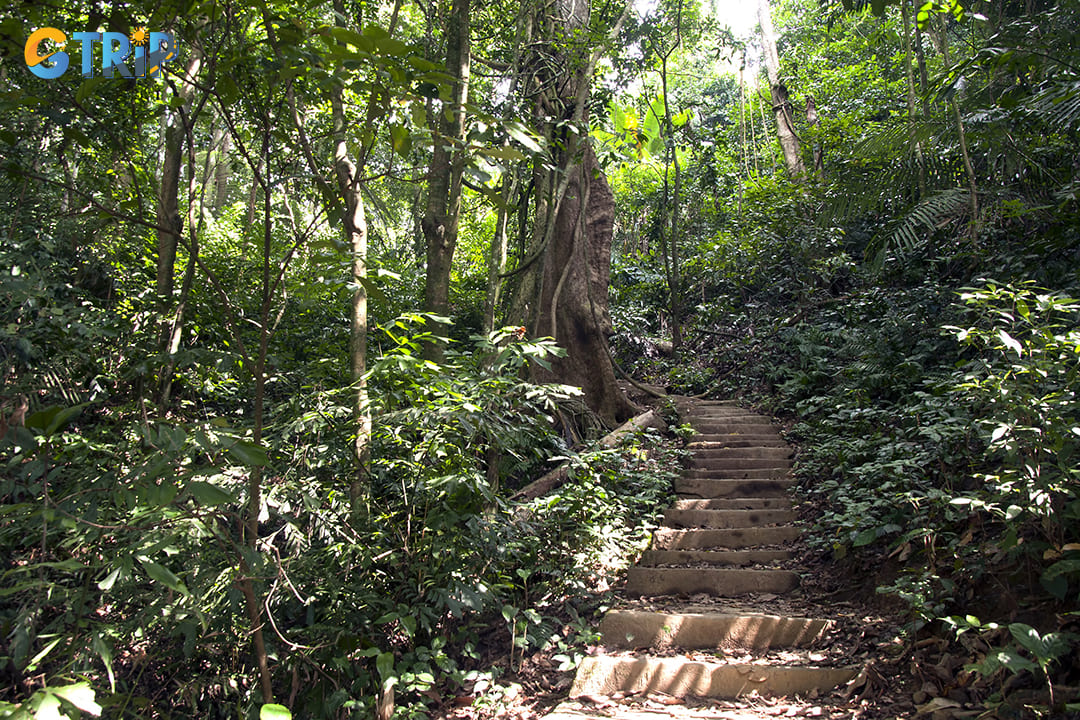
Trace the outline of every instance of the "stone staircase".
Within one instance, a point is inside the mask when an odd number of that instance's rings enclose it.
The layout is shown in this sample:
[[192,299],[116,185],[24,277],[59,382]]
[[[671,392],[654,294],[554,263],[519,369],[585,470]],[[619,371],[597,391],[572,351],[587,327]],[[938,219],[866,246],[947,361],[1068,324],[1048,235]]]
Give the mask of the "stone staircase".
[[[625,593],[629,607],[609,611],[599,625],[603,653],[582,660],[570,693],[570,699],[546,718],[564,720],[598,717],[635,719],[646,715],[626,709],[590,709],[588,699],[636,696],[660,696],[677,705],[703,698],[741,698],[749,695],[819,697],[854,678],[861,668],[850,666],[820,666],[812,649],[831,628],[833,621],[804,612],[767,612],[771,599],[785,598],[784,607],[813,608],[799,598],[800,575],[790,568],[794,555],[788,546],[799,536],[789,496],[791,451],[767,417],[746,411],[731,403],[675,398],[680,414],[698,433],[689,445],[693,457],[675,487],[679,498],[665,513],[663,524],[637,566],[629,570]],[[684,705],[681,714],[673,707],[647,717],[684,716],[693,710]],[[728,655],[739,656],[739,662],[728,662]]]

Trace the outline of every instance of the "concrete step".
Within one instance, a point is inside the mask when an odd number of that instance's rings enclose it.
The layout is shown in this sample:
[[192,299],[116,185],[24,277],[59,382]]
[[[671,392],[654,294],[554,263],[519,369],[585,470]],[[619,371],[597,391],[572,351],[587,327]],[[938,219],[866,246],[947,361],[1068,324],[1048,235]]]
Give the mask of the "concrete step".
[[679,499],[673,505],[673,509],[686,510],[792,510],[792,503],[789,497],[765,497],[763,498],[732,498],[710,499]]
[[776,477],[770,479],[754,478],[698,477],[682,477],[675,480],[675,491],[681,496],[688,496],[700,498],[743,498],[786,497],[789,490],[794,484],[794,478],[780,476],[779,472]]
[[753,435],[767,435],[771,433],[779,434],[778,426],[765,423],[731,422],[715,420],[708,421],[698,421],[690,424],[698,434],[730,434]]
[[691,408],[700,407],[727,408],[742,408],[738,401],[732,400],[720,400],[704,399],[681,396],[674,398],[673,401],[681,413]]
[[551,712],[543,716],[540,720],[719,720],[774,720],[773,716],[763,715],[753,710],[726,711],[721,715],[716,715],[716,709],[710,707],[694,708],[683,704],[649,708],[609,704],[597,705],[584,698],[582,702],[568,700],[561,703]]
[[640,566],[649,567],[663,565],[697,565],[706,564],[716,566],[742,566],[756,564],[768,564],[790,560],[794,557],[794,552],[789,550],[752,550],[728,550],[724,551],[704,550],[648,550],[643,553],[639,562]]
[[703,412],[697,411],[682,416],[682,421],[691,425],[719,423],[731,423],[773,426],[772,418],[754,413],[736,412]]
[[653,533],[652,550],[697,550],[753,548],[757,546],[781,546],[796,540],[800,534],[798,528],[788,525],[766,528],[706,529],[687,529],[659,528]]
[[722,435],[716,434],[694,436],[687,449],[693,451],[710,447],[746,447],[750,446],[765,447],[790,447],[790,445],[777,434],[769,435],[754,435],[750,436],[734,434]]
[[[756,438],[744,439],[740,436],[720,435],[695,436],[693,440],[687,444],[687,449],[695,453],[713,449],[749,447],[791,448],[789,444],[778,436],[764,435]],[[705,441],[701,438],[710,438]]]
[[692,458],[687,468],[691,469],[717,471],[754,469],[769,469],[780,468],[787,469],[791,467],[793,463],[790,459],[776,458],[729,458]]
[[599,627],[602,645],[623,649],[648,648],[663,650],[674,648],[690,650],[739,647],[754,650],[807,647],[819,640],[833,624],[832,620],[757,614],[701,613],[669,613],[627,610],[611,610],[604,617]]
[[790,468],[751,468],[739,470],[707,470],[700,468],[687,468],[683,470],[682,476],[687,478],[720,479],[777,479],[790,478]]
[[693,448],[693,458],[697,460],[703,460],[733,458],[751,458],[790,459],[793,455],[791,447],[786,447],[751,445],[741,446]]
[[569,697],[588,695],[611,695],[615,693],[661,693],[678,697],[732,698],[754,693],[779,696],[817,694],[824,695],[837,686],[850,680],[858,674],[858,667],[827,668],[807,666],[782,666],[733,664],[694,661],[683,658],[633,658],[600,656],[585,658],[580,665]]
[[669,508],[665,512],[663,523],[666,527],[689,528],[699,527],[706,528],[746,528],[778,525],[792,522],[797,518],[792,510],[767,510],[761,509],[741,510],[719,509],[687,509]]
[[655,567],[630,567],[624,593],[630,597],[665,595],[679,595],[686,596],[703,593],[718,597],[733,597],[751,593],[785,593],[799,587],[799,576],[791,571],[781,570],[763,570],[739,568],[677,568]]

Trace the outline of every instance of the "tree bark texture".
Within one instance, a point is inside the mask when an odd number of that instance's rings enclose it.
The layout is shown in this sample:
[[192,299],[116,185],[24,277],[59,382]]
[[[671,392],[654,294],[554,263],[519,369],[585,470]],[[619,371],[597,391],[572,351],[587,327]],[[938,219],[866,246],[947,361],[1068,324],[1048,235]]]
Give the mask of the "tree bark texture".
[[801,144],[795,131],[794,116],[787,87],[781,82],[779,71],[779,61],[771,15],[769,0],[759,0],[758,9],[765,63],[770,85],[771,99],[777,125],[777,134],[789,175],[794,179],[800,179],[807,174],[801,153]]
[[[421,223],[425,236],[427,265],[424,302],[426,312],[448,317],[450,311],[449,294],[453,254],[456,247],[465,155],[464,150],[465,106],[468,101],[470,70],[470,0],[453,0],[451,20],[447,32],[446,65],[454,80],[451,105],[440,114],[436,125],[435,142],[429,173],[429,192],[426,211]],[[442,345],[432,344],[425,349],[430,360],[441,360]]]
[[[524,60],[522,86],[535,100],[535,125],[550,151],[546,162],[534,163],[532,235],[525,258],[513,274],[520,277],[510,313],[535,336],[552,336],[568,355],[553,360],[551,371],[535,366],[534,379],[582,387],[586,405],[611,427],[634,414],[635,409],[616,383],[608,343],[612,328],[607,301],[614,208],[614,198],[591,147],[587,130],[587,110],[593,74],[605,45],[589,35],[589,4],[583,0],[558,0],[536,23],[548,40],[542,53]],[[632,7],[627,3],[606,37],[607,42],[613,42]]]
[[183,316],[175,314],[175,264],[183,230],[183,222],[179,207],[179,185],[185,145],[193,119],[191,113],[194,81],[202,66],[202,56],[193,50],[177,92],[181,101],[181,108],[165,120],[161,174],[157,192],[156,285],[157,302],[160,314],[158,336],[159,349],[164,359],[158,380],[157,397],[163,413],[170,394],[175,352],[179,348],[183,325]]
[[566,357],[553,359],[551,372],[537,368],[538,380],[576,385],[582,388],[587,405],[611,426],[632,416],[635,410],[616,383],[608,342],[613,329],[607,305],[614,215],[614,197],[590,145],[586,143],[582,160],[569,168],[570,178],[555,220],[554,232],[542,261],[536,323],[538,335],[551,335],[567,352]]

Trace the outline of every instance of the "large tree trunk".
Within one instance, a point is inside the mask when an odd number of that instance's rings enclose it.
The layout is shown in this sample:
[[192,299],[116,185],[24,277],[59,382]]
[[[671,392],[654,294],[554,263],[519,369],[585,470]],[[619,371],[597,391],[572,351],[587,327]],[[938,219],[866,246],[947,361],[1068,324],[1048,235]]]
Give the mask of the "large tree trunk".
[[[551,154],[545,162],[534,165],[534,223],[528,256],[517,272],[522,273],[512,312],[535,335],[553,337],[568,354],[554,360],[550,371],[534,367],[535,379],[582,387],[586,405],[611,427],[633,415],[635,409],[616,383],[608,342],[612,329],[607,300],[614,207],[614,198],[588,140],[586,112],[593,73],[604,48],[588,40],[589,4],[580,0],[556,0],[552,13],[538,23],[550,37],[581,38],[581,42],[554,44],[563,47],[556,65],[548,52],[531,64],[533,75],[523,79],[523,86],[537,88],[535,116]],[[629,3],[607,37],[612,41],[630,11]]]
[[635,410],[616,383],[608,342],[612,329],[608,306],[608,288],[615,199],[590,145],[585,144],[583,159],[569,167],[570,178],[555,219],[554,233],[543,258],[536,325],[539,335],[551,335],[567,352],[567,356],[553,360],[551,372],[538,368],[538,379],[582,387],[587,406],[611,426],[632,416]]
[[759,0],[759,17],[766,68],[770,84],[771,98],[777,125],[777,133],[789,175],[794,179],[801,179],[806,172],[801,153],[801,144],[795,131],[793,111],[786,86],[781,82],[779,72],[779,60],[776,45],[775,33],[772,22],[769,0]]

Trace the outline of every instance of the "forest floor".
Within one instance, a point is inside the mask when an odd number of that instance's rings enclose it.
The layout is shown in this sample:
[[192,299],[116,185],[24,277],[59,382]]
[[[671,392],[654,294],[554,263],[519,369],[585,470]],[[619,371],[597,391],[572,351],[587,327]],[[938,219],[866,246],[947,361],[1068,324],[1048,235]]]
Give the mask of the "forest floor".
[[[444,699],[436,720],[538,719],[558,709],[558,720],[610,717],[620,720],[696,720],[706,718],[733,720],[796,717],[879,720],[920,717],[929,720],[966,720],[970,718],[1016,719],[1045,716],[1036,707],[1047,702],[1041,687],[1012,685],[1008,704],[988,702],[994,693],[1004,689],[964,668],[977,660],[976,651],[930,628],[911,633],[911,610],[894,596],[878,594],[877,588],[895,579],[897,563],[884,555],[867,561],[836,560],[829,551],[814,550],[800,539],[791,546],[797,555],[784,566],[800,573],[803,582],[796,591],[782,595],[763,593],[724,598],[709,596],[624,598],[620,592],[623,578],[575,606],[596,609],[595,624],[608,608],[672,612],[716,612],[826,618],[836,621],[828,632],[809,649],[796,651],[750,651],[740,648],[721,648],[708,652],[673,650],[666,652],[693,660],[724,660],[733,664],[855,666],[863,669],[853,681],[825,695],[808,697],[763,697],[753,695],[736,700],[675,697],[661,694],[614,694],[610,696],[585,696],[566,701],[576,670],[563,668],[566,651],[550,648],[512,659],[507,653],[510,639],[503,628],[491,628],[476,666],[493,672],[495,680],[485,686],[465,686],[456,696]],[[806,502],[796,506],[802,527],[809,527],[824,508]],[[597,646],[578,648],[585,654],[619,654]],[[574,627],[567,617],[562,637],[575,637]]]
[[[835,562],[829,554],[816,553],[800,541],[793,546],[798,556],[788,564],[802,574],[802,586],[794,593],[782,595],[763,593],[725,599],[710,596],[623,598],[618,586],[596,596],[590,605],[602,609],[613,607],[643,610],[707,612],[711,611],[821,617],[835,620],[832,630],[808,651],[747,651],[739,648],[719,649],[710,655],[735,663],[813,664],[820,666],[858,665],[864,669],[854,681],[826,696],[802,698],[749,696],[738,700],[683,698],[654,694],[587,696],[565,703],[576,672],[572,669],[560,670],[559,649],[546,649],[512,661],[506,651],[510,643],[501,629],[492,629],[479,666],[501,670],[497,683],[481,693],[470,687],[445,702],[438,720],[484,720],[497,717],[533,720],[551,712],[558,705],[586,716],[612,717],[634,712],[650,718],[755,718],[801,717],[882,719],[915,716],[918,712],[936,720],[955,717],[974,717],[962,698],[950,700],[942,685],[921,680],[920,658],[926,654],[903,635],[904,609],[899,602],[876,592],[877,580],[863,569]],[[799,514],[807,524],[820,509],[803,504]],[[671,650],[689,659],[707,659],[704,653]],[[587,655],[600,652],[599,646],[585,646]],[[649,399],[636,392],[636,400],[647,405]],[[572,632],[567,625],[564,637]]]
[[[838,620],[832,631],[808,652],[748,652],[734,648],[720,651],[730,662],[749,663],[780,661],[790,665],[808,661],[820,666],[860,664],[865,670],[850,684],[826,696],[805,698],[752,696],[736,700],[675,697],[655,694],[582,697],[569,706],[593,716],[612,716],[633,711],[660,718],[769,718],[802,717],[879,720],[924,715],[935,719],[973,717],[983,712],[963,702],[936,698],[941,688],[919,680],[921,662],[930,659],[925,648],[917,648],[903,639],[900,629],[905,619],[898,604],[874,592],[877,584],[799,545],[802,566],[809,569],[801,589],[795,595],[751,594],[736,599],[711,597],[703,594],[686,599],[663,597],[615,600],[615,607],[655,610],[701,610],[706,609],[783,615],[805,613],[812,598],[815,615]],[[527,655],[510,673],[506,639],[493,631],[485,664],[505,670],[497,682],[505,690],[490,699],[467,691],[445,703],[439,720],[487,720],[492,717],[537,720],[565,701],[574,677],[574,670],[560,671],[554,648]],[[673,651],[693,659],[695,652]],[[599,648],[587,647],[586,653]]]

